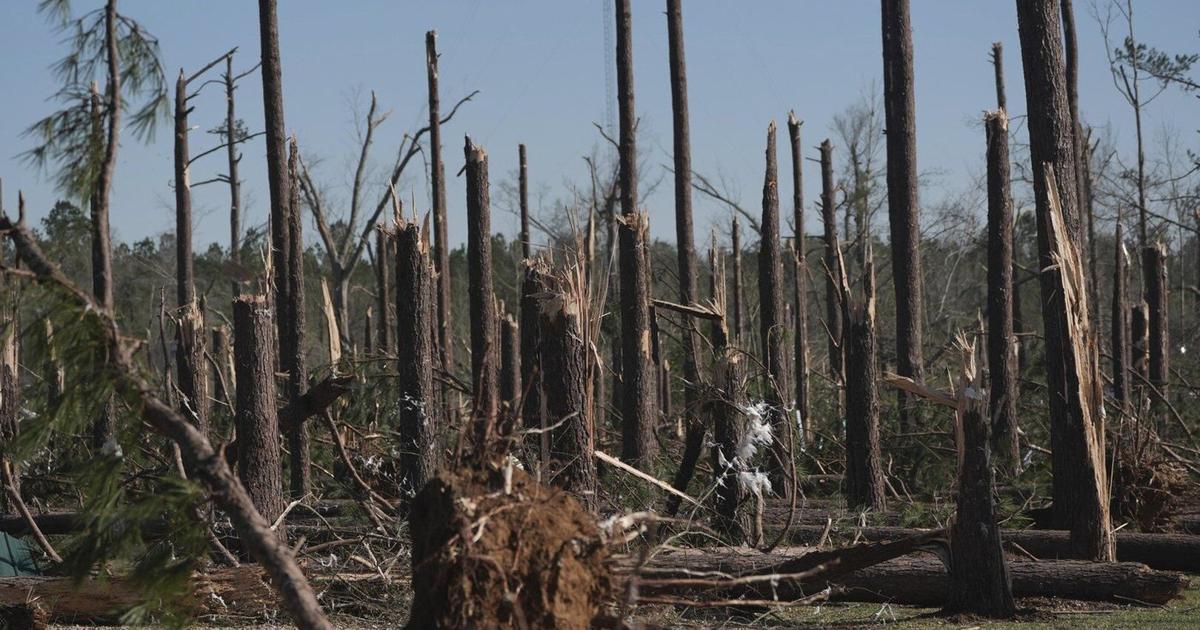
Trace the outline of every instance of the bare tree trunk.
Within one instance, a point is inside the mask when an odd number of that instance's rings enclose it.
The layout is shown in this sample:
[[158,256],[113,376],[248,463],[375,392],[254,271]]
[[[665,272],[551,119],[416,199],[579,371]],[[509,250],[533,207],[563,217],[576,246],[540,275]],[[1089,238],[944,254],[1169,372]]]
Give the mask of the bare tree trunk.
[[[1072,531],[1072,549],[1078,556],[1098,560],[1113,560],[1112,526],[1108,511],[1108,487],[1103,458],[1103,408],[1090,389],[1099,383],[1095,368],[1095,346],[1086,322],[1076,321],[1087,316],[1086,286],[1064,286],[1078,269],[1065,269],[1057,256],[1078,256],[1080,237],[1075,159],[1060,34],[1059,7],[1053,0],[1024,0],[1016,5],[1024,69],[1038,225],[1039,263],[1046,345],[1047,384],[1050,403],[1054,512],[1056,524]],[[1055,231],[1055,219],[1065,224],[1061,233]],[[1065,295],[1069,289],[1083,294]]]
[[587,378],[587,344],[582,331],[581,317],[583,312],[582,296],[576,295],[559,282],[541,312],[540,326],[543,336],[541,363],[544,367],[544,386],[547,422],[551,426],[562,424],[552,431],[550,454],[555,467],[550,476],[556,485],[576,494],[586,509],[595,509],[597,484],[593,451],[592,418],[586,411],[590,406]]
[[[522,407],[523,426],[527,429],[542,429],[546,427],[542,390],[543,372],[540,361],[541,355],[542,332],[540,328],[541,297],[549,291],[546,276],[547,272],[540,260],[526,259],[522,284],[520,335],[521,351],[521,390],[524,396]],[[532,470],[543,468],[548,458],[549,444],[549,433],[542,432],[530,434],[526,441],[527,456]]]
[[1111,309],[1111,331],[1110,336],[1114,398],[1122,408],[1127,409],[1127,404],[1131,400],[1130,345],[1130,318],[1127,303],[1128,263],[1128,256],[1124,241],[1123,227],[1118,217],[1115,230],[1114,264]]
[[282,422],[287,431],[290,454],[290,488],[293,498],[306,496],[310,489],[310,462],[308,427],[302,405],[296,404],[304,398],[308,386],[304,348],[305,330],[304,250],[300,209],[298,199],[299,182],[296,176],[297,147],[293,138],[290,147],[289,170],[290,199],[287,206],[286,229],[288,263],[283,280],[287,287],[287,302],[283,307],[289,326],[280,336],[280,368],[287,376],[287,393],[288,407],[294,410]]
[[291,325],[286,316],[287,292],[286,271],[288,267],[288,218],[290,214],[291,188],[287,158],[280,54],[276,5],[277,0],[259,0],[259,18],[267,161],[267,168],[270,202],[271,257],[273,276],[269,280],[272,304],[276,311],[277,336],[281,343]]
[[202,434],[208,436],[208,420],[210,404],[210,390],[208,382],[209,371],[206,367],[206,329],[204,315],[195,301],[185,304],[179,318],[177,361],[178,379],[182,415],[190,420]]
[[[115,168],[116,147],[119,137],[120,100],[119,93],[119,76],[116,71],[118,61],[109,59],[109,124],[107,141],[101,138],[103,125],[100,98],[93,84],[91,99],[92,123],[96,142],[105,142],[105,158],[90,198],[91,224],[92,280],[93,293],[100,305],[110,313],[114,308],[112,262],[109,214],[109,198],[111,190],[112,172]],[[113,403],[109,400],[92,426],[92,447],[98,449],[114,437],[116,430]],[[110,0],[107,6],[106,19],[115,19],[115,0]],[[109,48],[109,56],[117,54],[114,42]],[[115,32],[109,30],[108,38],[115,37]]]
[[[951,530],[951,554],[950,571],[952,588],[946,608],[950,611],[967,613],[996,618],[1012,618],[1016,611],[1008,568],[1004,555],[993,497],[995,477],[990,450],[992,422],[988,420],[989,409],[994,408],[996,403],[968,394],[968,386],[975,391],[983,391],[982,379],[975,369],[974,348],[964,360],[963,393],[959,395],[957,413],[963,437],[962,458],[959,464],[955,518]],[[1001,109],[987,118],[989,137],[996,131],[1005,136],[1004,113]]]
[[175,93],[174,128],[174,186],[176,209],[177,306],[182,307],[191,304],[195,297],[192,238],[192,209],[188,168],[189,156],[188,134],[189,130],[188,120],[187,85],[186,78],[181,68],[177,81]]
[[808,305],[804,224],[801,130],[802,123],[793,112],[789,112],[788,126],[791,151],[792,167],[794,227],[793,249],[794,269],[794,318],[795,405],[804,426],[804,443],[811,443],[813,438],[808,389],[808,340],[807,323]]
[[863,276],[864,297],[861,302],[853,300],[848,283],[843,281],[843,309],[846,352],[846,460],[845,493],[847,504],[853,508],[870,508],[880,512],[886,509],[879,429],[879,398],[877,388],[880,380],[877,358],[877,339],[875,325],[875,294],[873,264],[868,261]]
[[520,357],[519,344],[519,330],[516,320],[508,313],[500,313],[500,335],[499,398],[502,408],[504,427],[500,434],[507,435],[515,428],[516,410],[521,401]]
[[471,353],[473,393],[475,402],[474,417],[476,446],[483,447],[492,435],[498,409],[498,355],[499,349],[496,342],[496,309],[493,284],[488,168],[487,153],[467,138],[464,150],[466,165],[468,235],[467,250],[471,320],[475,323],[471,328]]
[[1163,242],[1159,241],[1143,249],[1143,279],[1148,310],[1148,379],[1162,395],[1166,394],[1169,377],[1168,354],[1168,293],[1166,251]]
[[426,58],[428,85],[429,141],[432,196],[433,234],[433,260],[437,289],[435,293],[437,310],[436,323],[440,366],[443,371],[452,372],[454,367],[453,342],[450,335],[451,321],[451,301],[449,255],[447,231],[447,216],[446,189],[440,130],[440,106],[438,64],[438,57],[436,49],[436,31],[427,31],[426,36]]
[[[882,16],[885,120],[886,128],[888,205],[891,236],[893,274],[896,298],[897,373],[920,381],[923,377],[922,340],[923,314],[923,288],[920,253],[919,208],[917,200],[917,173],[913,68],[913,48],[908,0],[882,0]],[[902,391],[898,395],[900,410],[900,425],[902,432],[917,423],[917,410],[912,396]]]
[[790,429],[784,393],[790,390],[786,372],[786,324],[784,317],[782,290],[783,285],[779,229],[779,202],[776,145],[776,126],[773,120],[769,125],[767,133],[766,165],[763,189],[761,232],[758,268],[758,282],[760,302],[760,332],[762,347],[762,359],[767,369],[764,399],[769,409],[769,421],[772,427],[771,455],[768,468],[772,487],[782,497],[791,497],[790,471],[792,466],[790,447],[786,442]]
[[841,290],[844,281],[841,275],[843,271],[839,261],[839,245],[837,237],[832,166],[832,145],[827,138],[820,144],[820,159],[822,179],[822,192],[821,197],[825,247],[824,260],[824,269],[826,292],[826,312],[825,325],[827,329],[829,354],[830,374],[835,386],[839,393],[845,382]]
[[[1018,384],[1019,392],[1020,374],[1025,365],[1026,356],[1021,347],[1022,335],[1025,331],[1022,304],[1017,242],[1014,226],[1011,244],[1012,256],[1012,264],[1011,277],[1012,281],[1011,304],[1012,320],[1014,336],[1014,350],[1018,359],[1014,368],[1014,377]],[[1001,42],[993,42],[992,47],[992,59],[994,70],[998,109],[1004,110],[1007,117],[1007,105],[1003,66],[1003,47]]]
[[236,394],[236,382],[234,376],[234,365],[229,328],[223,324],[211,328],[211,344],[213,400],[223,402],[227,400],[232,401]]
[[235,419],[238,453],[237,461],[238,475],[252,502],[264,519],[273,523],[285,508],[276,399],[274,338],[271,309],[265,296],[247,294],[233,301],[235,366],[238,382]]
[[519,156],[519,183],[520,237],[523,259],[530,259],[532,255],[530,235],[528,195],[528,173],[526,149],[526,144],[519,144],[518,150]]
[[740,228],[738,220],[734,215],[732,222],[731,237],[733,280],[732,328],[730,332],[731,339],[736,343],[743,344],[745,337],[743,326],[745,319],[743,315],[743,301],[744,295],[742,282],[743,278],[742,267],[742,247],[740,239]]
[[[241,262],[241,205],[238,167],[241,158],[237,150],[237,120],[235,112],[235,79],[232,69],[233,54],[226,57],[226,72],[224,77],[226,92],[227,109],[226,117],[228,172],[227,174],[230,192],[230,261],[240,274]],[[236,275],[231,282],[232,295],[236,297],[240,295],[241,283]]]
[[[376,297],[376,303],[378,314],[376,321],[378,350],[384,354],[392,352],[395,348],[394,337],[395,327],[391,316],[393,300],[391,292],[391,260],[394,260],[391,241],[381,226],[377,229],[376,250],[376,282],[377,286]],[[347,326],[349,320],[343,320]]]
[[[680,303],[687,305],[699,303],[697,269],[693,242],[692,175],[686,61],[681,0],[667,0],[666,7],[673,122],[673,147],[676,242],[678,265]],[[686,428],[685,445],[685,457],[699,458],[707,423],[698,413],[700,404],[699,341],[694,320],[685,316],[682,337],[684,400],[683,415]],[[670,381],[664,377],[662,385],[666,394],[670,394]],[[664,409],[669,410],[669,402],[664,401]],[[672,505],[679,504],[672,499]]]
[[[1130,326],[1131,370],[1143,379],[1149,380],[1148,359],[1149,340],[1148,329],[1148,306],[1144,300],[1140,300],[1139,303],[1130,307]],[[1134,380],[1131,385],[1138,381]]]
[[645,236],[648,219],[637,208],[636,138],[633,68],[632,23],[629,0],[615,0],[616,40],[616,62],[618,79],[620,192],[622,219],[618,228],[620,245],[620,283],[623,393],[622,398],[622,458],[629,464],[645,469],[650,467],[656,448],[653,432],[655,415],[654,404],[654,381],[651,365],[650,313]]
[[1073,182],[1076,188],[1077,210],[1080,216],[1076,232],[1073,236],[1081,253],[1086,250],[1085,232],[1083,222],[1083,216],[1087,211],[1084,180],[1085,176],[1085,165],[1083,161],[1083,147],[1086,142],[1079,116],[1078,99],[1078,53],[1072,0],[1060,0],[1060,13],[1062,25],[1063,45],[1064,76],[1072,146],[1072,152],[1075,162],[1075,178]]
[[987,150],[988,218],[988,274],[987,344],[990,402],[988,412],[992,450],[1001,469],[1016,473],[1020,463],[1017,410],[1017,383],[1015,345],[1012,316],[1013,270],[1013,218],[1008,143],[1008,120],[1006,112],[1002,109],[985,115]]
[[396,227],[396,300],[397,340],[404,340],[403,352],[398,352],[399,415],[396,422],[400,445],[400,490],[403,497],[410,498],[432,478],[438,459],[436,436],[440,422],[440,408],[433,380],[435,345],[430,321],[435,311],[435,285],[429,259],[429,246],[422,236],[421,226],[415,223],[403,222]]
[[[714,475],[715,528],[736,544],[748,540],[749,528],[741,508],[744,496],[738,473],[737,451],[744,432],[744,420],[741,409],[745,401],[745,385],[741,354],[730,344],[726,317],[712,321],[711,338],[715,358],[712,385],[705,393],[703,414],[712,417],[714,426],[714,441],[711,464]],[[724,266],[714,242],[709,257],[711,271],[710,288],[714,303],[722,315],[726,314]]]

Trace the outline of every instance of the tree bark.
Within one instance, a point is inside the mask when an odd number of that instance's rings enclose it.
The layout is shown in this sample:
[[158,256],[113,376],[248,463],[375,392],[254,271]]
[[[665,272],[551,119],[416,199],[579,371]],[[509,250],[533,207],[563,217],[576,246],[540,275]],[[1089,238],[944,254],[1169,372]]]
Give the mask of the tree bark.
[[[713,346],[714,360],[712,385],[705,391],[703,413],[713,419],[714,435],[711,462],[714,478],[715,529],[735,543],[747,542],[751,531],[742,507],[744,495],[738,476],[737,451],[745,429],[742,408],[745,402],[745,382],[741,353],[731,345],[727,317],[712,320],[710,339]],[[714,241],[709,258],[711,273],[710,286],[713,302],[722,314],[726,315],[725,267]]]
[[471,320],[476,324],[471,327],[471,345],[472,381],[475,406],[473,412],[477,446],[482,447],[492,436],[497,418],[499,389],[498,375],[499,349],[496,340],[496,310],[493,284],[488,167],[487,153],[467,138],[464,150],[466,165],[468,238],[467,251]]
[[515,422],[518,407],[521,402],[521,384],[519,338],[520,334],[517,322],[511,315],[502,312],[499,323],[500,335],[499,399],[502,407],[502,417],[504,424],[500,435],[509,435],[516,426]]
[[845,493],[847,504],[852,507],[884,511],[886,507],[885,490],[879,432],[879,398],[877,388],[880,380],[877,358],[877,339],[875,327],[875,294],[873,264],[868,261],[863,276],[864,295],[861,302],[853,299],[847,282],[843,282],[843,311],[846,346],[846,460]]
[[794,281],[794,348],[795,406],[804,428],[803,441],[808,445],[813,439],[808,387],[808,342],[807,319],[808,315],[807,272],[805,245],[803,197],[803,162],[801,142],[801,122],[793,112],[789,112],[788,124],[791,153],[793,193],[794,233],[793,243]]
[[283,353],[282,342],[292,324],[286,316],[287,294],[286,273],[289,255],[288,225],[292,192],[286,147],[286,130],[283,107],[283,92],[276,0],[259,0],[259,17],[262,83],[263,89],[268,183],[270,202],[271,257],[273,276],[269,280],[272,292],[272,303],[276,311],[277,336],[281,343],[280,356],[282,361]]
[[283,280],[287,287],[287,302],[283,307],[289,326],[279,338],[281,371],[287,374],[287,399],[290,405],[284,409],[295,409],[281,420],[287,432],[290,452],[290,490],[294,499],[307,495],[310,489],[310,460],[307,417],[296,403],[304,398],[308,387],[305,357],[305,299],[302,221],[298,199],[299,182],[296,173],[297,148],[293,137],[290,145],[289,172],[290,199],[287,207],[286,228],[288,263]]
[[256,509],[267,521],[274,522],[285,508],[279,440],[278,411],[276,407],[274,336],[268,299],[259,295],[245,295],[233,301],[235,369],[240,386],[237,390],[235,419],[238,453],[237,461],[238,475]]
[[1146,300],[1148,307],[1148,379],[1162,395],[1166,395],[1169,376],[1168,313],[1168,293],[1166,251],[1164,244],[1160,241],[1143,249],[1143,272]]
[[192,209],[190,189],[189,168],[188,120],[187,85],[186,78],[181,68],[175,87],[174,134],[174,186],[176,209],[177,306],[182,307],[191,304],[195,296],[192,237]]
[[758,267],[758,283],[760,302],[760,334],[762,346],[761,359],[766,367],[766,381],[764,389],[764,400],[767,404],[772,433],[768,470],[772,488],[782,497],[791,497],[791,449],[787,441],[790,428],[784,393],[790,390],[786,372],[786,323],[784,319],[782,288],[783,283],[779,231],[779,203],[776,140],[776,126],[773,120],[768,126],[765,175],[763,189],[761,233]]
[[[228,173],[227,173],[230,192],[230,261],[239,274],[241,273],[241,209],[240,186],[238,168],[241,157],[237,150],[237,120],[235,110],[235,79],[232,68],[233,54],[226,57],[226,72],[224,76],[227,108],[226,117]],[[236,274],[231,281],[232,297],[240,296],[241,283]]]
[[396,338],[404,341],[403,351],[397,353],[399,408],[397,427],[399,438],[400,492],[408,500],[431,479],[438,461],[436,435],[439,428],[440,408],[433,380],[433,370],[435,363],[435,342],[430,321],[435,311],[435,284],[429,258],[429,246],[422,236],[421,227],[415,223],[401,222],[396,230]]
[[1110,352],[1112,359],[1112,367],[1114,398],[1122,408],[1126,408],[1131,396],[1130,339],[1131,335],[1129,309],[1127,305],[1128,255],[1125,246],[1122,225],[1118,219],[1115,230],[1115,235],[1113,283],[1111,307]]
[[[229,327],[223,324],[211,328],[211,356],[212,360],[211,373],[211,378],[213,385],[213,400],[220,402],[232,401],[236,394],[236,382],[234,376],[234,365],[231,342],[229,337],[230,333]],[[229,409],[230,413],[235,410]]]
[[[1102,400],[1098,394],[1099,379],[1095,369],[1095,344],[1087,320],[1086,283],[1082,282],[1082,267],[1078,259],[1080,237],[1075,154],[1065,80],[1058,5],[1052,0],[1021,0],[1016,3],[1024,69],[1037,216],[1040,278],[1046,345],[1047,384],[1050,402],[1053,485],[1055,522],[1072,530],[1072,544],[1082,556],[1102,560],[1112,559],[1112,527],[1108,512],[1108,487],[1104,465]],[[1079,268],[1063,268],[1069,257]]]
[[189,419],[203,435],[208,435],[208,419],[210,407],[210,389],[208,381],[206,331],[204,314],[194,301],[183,306],[179,321],[177,371],[182,415]]
[[[923,377],[922,341],[923,313],[923,287],[921,266],[915,121],[913,47],[908,0],[882,0],[883,72],[886,137],[888,202],[892,252],[893,281],[896,299],[897,373],[920,382]],[[902,391],[898,393],[901,432],[916,424],[917,411],[913,397]]]
[[[541,354],[542,332],[540,326],[541,297],[549,291],[547,284],[547,271],[540,259],[525,259],[522,286],[520,334],[521,352],[521,390],[524,396],[522,407],[523,426],[527,429],[543,429],[547,426],[543,400],[543,372],[541,364]],[[531,470],[542,468],[548,460],[549,444],[549,434],[545,432],[528,434],[526,441],[527,461],[531,466]]]
[[430,171],[432,195],[433,235],[433,261],[437,289],[435,293],[437,310],[434,324],[437,330],[437,344],[441,370],[452,373],[454,365],[453,343],[450,337],[451,323],[451,300],[446,191],[445,177],[440,130],[440,107],[438,61],[436,46],[436,31],[427,31],[426,36],[426,58],[428,90]]
[[[376,325],[377,351],[386,354],[395,350],[394,335],[395,328],[392,316],[392,308],[393,300],[391,292],[392,277],[390,261],[395,259],[392,253],[393,244],[381,225],[376,232],[376,302],[377,312]],[[349,320],[342,320],[348,324]]]
[[1020,464],[1017,409],[1018,382],[1012,314],[1013,270],[1013,217],[1008,145],[1008,120],[1006,112],[1002,109],[985,115],[987,151],[988,225],[988,265],[987,353],[989,378],[989,408],[991,444],[999,469],[1016,473]]
[[826,312],[825,325],[827,329],[830,374],[839,395],[845,382],[841,289],[844,281],[841,275],[843,271],[839,261],[840,255],[836,227],[833,174],[832,167],[832,145],[827,138],[820,144],[820,160],[822,179],[822,192],[821,197],[825,247],[824,260],[824,271],[826,291]]
[[576,494],[586,509],[595,510],[597,503],[597,487],[592,428],[593,419],[587,411],[590,407],[587,377],[587,342],[584,337],[581,319],[584,307],[581,297],[559,283],[545,301],[540,316],[540,326],[543,339],[541,350],[541,364],[544,368],[544,385],[547,425],[560,425],[552,431],[550,453],[553,466],[550,476],[554,484]]
[[615,0],[616,52],[619,116],[619,165],[621,218],[619,226],[622,366],[622,460],[636,467],[646,470],[651,466],[656,447],[653,431],[656,414],[654,407],[654,377],[651,368],[651,346],[649,296],[645,236],[648,220],[637,206],[637,162],[633,67],[632,20],[629,0]]
[[736,216],[732,219],[731,237],[733,284],[732,309],[732,324],[730,335],[732,341],[739,344],[745,342],[745,335],[743,325],[745,321],[743,314],[744,294],[742,282],[743,277],[742,268],[742,247],[740,239],[740,226]]
[[519,144],[518,150],[519,156],[519,180],[520,240],[523,259],[530,259],[532,255],[530,235],[528,195],[528,172],[526,148],[526,144]]

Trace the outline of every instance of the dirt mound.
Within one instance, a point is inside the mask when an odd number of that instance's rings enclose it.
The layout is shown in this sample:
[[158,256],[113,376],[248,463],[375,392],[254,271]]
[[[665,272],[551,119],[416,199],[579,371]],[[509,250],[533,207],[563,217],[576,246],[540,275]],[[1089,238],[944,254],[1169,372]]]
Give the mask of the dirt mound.
[[413,549],[413,607],[407,628],[507,628],[530,627],[587,628],[598,612],[610,586],[605,550],[594,518],[568,493],[543,486],[521,470],[503,469],[440,471],[415,497],[410,514]]

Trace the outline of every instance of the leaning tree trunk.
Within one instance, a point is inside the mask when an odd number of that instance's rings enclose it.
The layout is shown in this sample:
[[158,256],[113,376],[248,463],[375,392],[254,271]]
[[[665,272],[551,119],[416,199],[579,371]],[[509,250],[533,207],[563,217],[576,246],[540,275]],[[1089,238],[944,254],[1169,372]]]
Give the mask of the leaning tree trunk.
[[433,236],[433,260],[437,286],[436,292],[437,320],[432,324],[436,327],[440,366],[443,372],[452,372],[454,364],[453,355],[453,342],[451,338],[451,300],[449,254],[447,231],[447,210],[445,177],[440,130],[440,97],[439,92],[438,57],[436,47],[436,31],[427,31],[426,36],[426,56],[428,91],[430,169],[432,194]]
[[1112,360],[1113,395],[1119,406],[1126,410],[1131,397],[1130,348],[1130,331],[1129,310],[1127,306],[1128,257],[1123,238],[1123,228],[1118,218],[1115,230],[1113,285],[1110,315],[1110,352]]
[[784,395],[790,389],[787,382],[785,333],[787,325],[784,318],[782,287],[783,283],[779,231],[779,203],[776,146],[776,126],[773,120],[768,127],[765,172],[762,203],[761,236],[758,265],[758,282],[760,309],[760,334],[762,346],[761,359],[766,367],[766,381],[764,389],[764,400],[768,407],[768,420],[772,429],[768,470],[772,488],[782,497],[791,497],[790,471],[793,465],[791,449],[786,440],[791,432]]
[[583,335],[584,298],[560,281],[543,303],[540,319],[540,327],[543,340],[541,351],[541,364],[544,368],[544,386],[547,423],[551,426],[558,425],[551,433],[550,457],[552,463],[551,478],[556,485],[576,494],[585,507],[594,510],[597,504],[597,487],[595,461],[593,455],[593,419],[587,411],[590,407],[587,379],[588,365],[587,342]]
[[[950,530],[951,545],[950,580],[952,586],[946,608],[950,611],[996,618],[1012,618],[1016,611],[1008,568],[1004,555],[993,497],[995,477],[991,456],[990,435],[996,416],[989,422],[990,409],[995,407],[985,397],[969,393],[984,391],[981,375],[975,368],[974,348],[967,349],[961,390],[956,411],[963,441],[958,475],[955,518]],[[999,119],[990,116],[987,120],[989,135],[994,131],[1007,134]]]
[[407,501],[432,478],[437,462],[436,434],[439,428],[439,406],[433,376],[435,361],[435,337],[430,334],[435,306],[435,285],[429,259],[429,248],[418,223],[402,221],[397,227],[395,239],[396,253],[396,337],[403,342],[403,351],[397,353],[399,408],[397,431],[399,439],[399,489]]
[[622,218],[619,225],[622,370],[622,457],[626,462],[639,468],[648,469],[652,463],[656,445],[653,434],[654,418],[654,380],[651,363],[650,311],[645,237],[648,218],[637,208],[637,157],[635,133],[636,117],[634,99],[631,0],[615,0],[617,81],[618,85],[620,200]]
[[299,184],[296,169],[298,150],[293,137],[290,145],[289,180],[291,192],[286,219],[286,235],[288,256],[283,278],[276,280],[286,285],[286,303],[276,309],[285,312],[289,326],[279,338],[281,371],[287,374],[287,398],[290,411],[287,417],[281,419],[287,432],[290,454],[290,490],[294,499],[306,496],[310,490],[310,459],[308,429],[305,412],[301,403],[308,388],[305,358],[305,289],[304,285],[302,220],[298,198]]
[[808,384],[808,344],[807,321],[808,306],[807,285],[807,270],[804,235],[803,184],[801,136],[801,122],[793,112],[789,112],[788,124],[792,165],[794,232],[793,244],[794,252],[794,346],[795,406],[803,424],[804,444],[812,443],[813,429],[810,411]]
[[476,446],[482,448],[492,436],[498,414],[498,347],[496,341],[496,309],[493,284],[488,167],[487,153],[467,138],[464,149],[466,165],[468,238],[467,251],[471,321],[475,323],[471,328],[471,346],[472,382],[475,405],[473,410]]
[[[1071,284],[1078,269],[1064,269],[1061,256],[1078,257],[1080,238],[1074,138],[1067,98],[1058,4],[1052,0],[1025,0],[1016,4],[1025,80],[1037,216],[1040,277],[1046,345],[1047,384],[1050,403],[1054,512],[1056,524],[1072,530],[1072,548],[1082,557],[1103,560],[1113,559],[1112,526],[1108,511],[1108,488],[1103,458],[1103,406],[1090,389],[1099,385],[1099,376],[1095,370],[1094,343],[1087,325],[1087,294],[1064,294],[1068,290],[1087,292],[1085,286]],[[1064,225],[1061,231],[1055,230],[1057,221]]]
[[987,151],[988,225],[988,265],[987,351],[990,395],[988,412],[990,419],[991,449],[1001,469],[1016,472],[1020,463],[1017,411],[1017,383],[1015,345],[1012,316],[1013,270],[1012,243],[1013,220],[1008,145],[1008,119],[1005,111],[1001,109],[985,115]]
[[[896,298],[897,373],[920,382],[923,375],[922,343],[923,309],[919,220],[914,90],[913,83],[913,47],[908,0],[882,0],[883,72],[886,136],[888,200],[892,255],[893,280]],[[899,390],[900,424],[902,432],[916,423],[915,399],[908,393]]]
[[274,334],[268,298],[261,295],[246,295],[233,299],[234,334],[234,360],[238,383],[235,416],[238,475],[256,509],[268,522],[274,522],[285,508],[276,400]]
[[824,256],[824,271],[826,291],[826,313],[825,324],[828,336],[829,369],[833,384],[839,395],[845,382],[841,290],[844,280],[841,275],[843,271],[839,261],[840,256],[837,236],[832,165],[832,144],[826,139],[820,144],[820,160],[822,179],[822,192],[821,196],[825,251]]
[[[875,325],[875,294],[873,264],[868,261],[864,269],[862,302],[854,300],[847,281],[843,280],[842,297],[846,354],[846,394],[845,435],[846,452],[845,499],[851,508],[870,508],[876,511],[884,511],[886,507],[879,428],[879,404],[878,385],[880,380],[877,356],[877,337]],[[837,265],[841,268],[840,255]]]

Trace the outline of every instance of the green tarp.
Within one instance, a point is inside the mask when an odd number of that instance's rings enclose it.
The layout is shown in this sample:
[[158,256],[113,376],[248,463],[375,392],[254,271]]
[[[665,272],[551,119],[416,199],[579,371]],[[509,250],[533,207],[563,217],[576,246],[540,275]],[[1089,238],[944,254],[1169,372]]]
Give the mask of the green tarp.
[[40,575],[41,571],[36,560],[37,550],[31,545],[22,539],[13,537],[0,531],[0,577],[10,577]]

